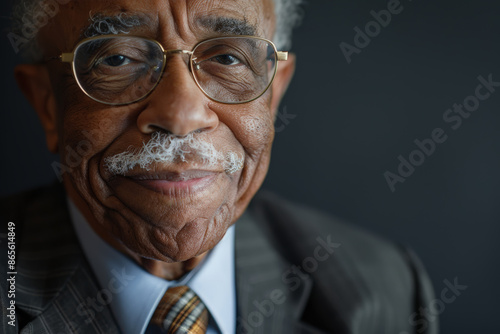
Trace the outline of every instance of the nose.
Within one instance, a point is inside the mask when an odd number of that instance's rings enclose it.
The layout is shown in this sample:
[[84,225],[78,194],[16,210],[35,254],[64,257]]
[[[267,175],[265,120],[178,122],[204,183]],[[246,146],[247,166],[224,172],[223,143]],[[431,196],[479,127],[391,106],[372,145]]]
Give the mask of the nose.
[[149,98],[149,102],[145,110],[142,111],[138,117],[137,124],[141,132],[148,134],[159,131],[164,131],[177,136],[185,136],[193,132],[210,131],[216,128],[219,121],[217,115],[206,106],[208,100],[196,84],[190,73],[188,68],[181,55],[177,54],[169,57],[161,80],[156,88]]

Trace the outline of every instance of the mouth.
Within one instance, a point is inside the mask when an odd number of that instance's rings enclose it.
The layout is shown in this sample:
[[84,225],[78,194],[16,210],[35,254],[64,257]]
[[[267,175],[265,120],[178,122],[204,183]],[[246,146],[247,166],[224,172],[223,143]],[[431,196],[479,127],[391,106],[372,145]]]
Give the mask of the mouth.
[[178,194],[188,194],[201,191],[214,182],[215,179],[223,172],[202,170],[186,170],[188,171],[176,172],[157,172],[159,171],[126,175],[125,178],[126,178],[146,188],[165,195]]

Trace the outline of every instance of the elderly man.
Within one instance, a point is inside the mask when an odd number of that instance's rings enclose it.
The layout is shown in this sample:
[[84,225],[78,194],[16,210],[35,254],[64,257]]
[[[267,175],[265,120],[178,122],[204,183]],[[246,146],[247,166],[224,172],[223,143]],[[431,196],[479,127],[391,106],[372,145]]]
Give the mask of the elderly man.
[[24,46],[33,63],[16,67],[15,75],[20,87],[38,114],[45,131],[48,150],[59,153],[61,160],[53,165],[63,182],[3,200],[4,233],[16,237],[2,251],[16,250],[8,268],[2,265],[2,273],[9,273],[9,281],[2,279],[2,332],[51,333],[436,333],[436,319],[426,314],[433,292],[422,266],[409,251],[267,193],[256,194],[268,170],[277,108],[294,72],[295,58],[282,50],[288,46],[292,27],[297,18],[298,1],[278,0],[188,0],[112,1],[92,0],[21,1],[13,12],[18,19],[17,36],[26,30],[26,17],[44,14],[51,17]]

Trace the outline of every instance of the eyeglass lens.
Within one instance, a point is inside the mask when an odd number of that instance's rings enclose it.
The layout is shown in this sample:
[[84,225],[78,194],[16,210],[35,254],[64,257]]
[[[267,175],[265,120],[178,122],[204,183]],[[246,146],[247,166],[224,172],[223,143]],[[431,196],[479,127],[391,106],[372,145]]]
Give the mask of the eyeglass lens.
[[[76,77],[83,90],[91,97],[100,102],[119,105],[135,102],[145,97],[156,87],[162,76],[164,65],[164,54],[160,45],[153,41],[133,36],[113,36],[89,40],[81,44],[75,52],[74,67]],[[191,67],[194,79],[207,96],[217,101],[225,103],[243,103],[255,99],[266,91],[274,77],[276,70],[276,55],[274,46],[266,41],[255,38],[243,37],[227,37],[208,40],[197,45],[193,51]]]

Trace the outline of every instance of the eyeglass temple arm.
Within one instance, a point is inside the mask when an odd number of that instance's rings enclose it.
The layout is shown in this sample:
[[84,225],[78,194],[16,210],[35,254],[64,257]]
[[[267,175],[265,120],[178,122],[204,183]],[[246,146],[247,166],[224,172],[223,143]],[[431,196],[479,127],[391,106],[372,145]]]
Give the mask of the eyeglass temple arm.
[[73,54],[66,54],[68,53],[55,57],[51,57],[43,60],[39,63],[45,63],[56,60],[59,60],[63,62],[72,62],[73,58]]
[[64,62],[71,63],[74,59],[74,53],[62,53],[60,57],[59,57],[62,62]]

